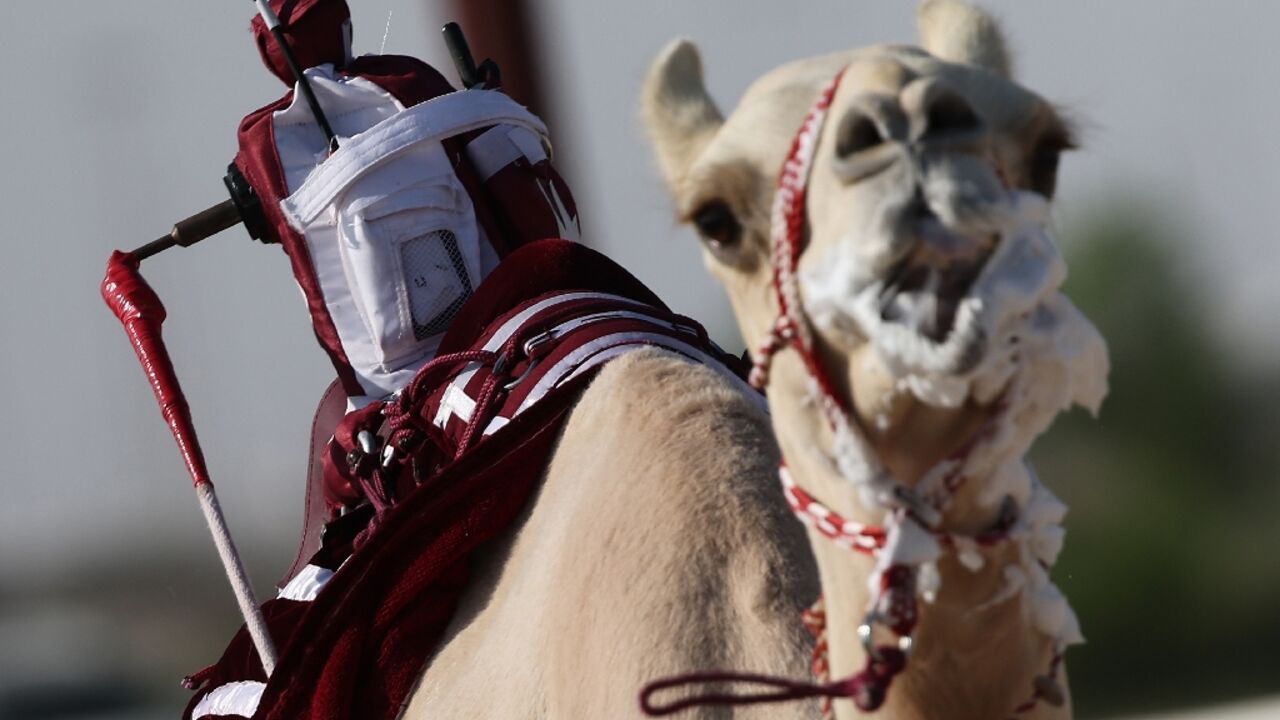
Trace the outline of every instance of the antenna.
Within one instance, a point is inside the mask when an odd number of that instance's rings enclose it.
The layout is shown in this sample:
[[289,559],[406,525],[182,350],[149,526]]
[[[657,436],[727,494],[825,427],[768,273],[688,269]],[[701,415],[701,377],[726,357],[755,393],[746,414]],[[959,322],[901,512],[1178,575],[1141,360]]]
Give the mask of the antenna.
[[446,45],[453,60],[464,88],[469,89],[477,87],[493,89],[500,85],[500,73],[497,64],[491,59],[486,59],[477,67],[464,34],[459,24],[455,22],[449,22],[441,28]]
[[337,138],[320,105],[308,80],[299,65],[285,37],[279,18],[271,8],[268,0],[254,0],[260,15],[282,51],[289,69],[297,80],[303,95],[326,138],[330,153],[335,152],[338,148]]

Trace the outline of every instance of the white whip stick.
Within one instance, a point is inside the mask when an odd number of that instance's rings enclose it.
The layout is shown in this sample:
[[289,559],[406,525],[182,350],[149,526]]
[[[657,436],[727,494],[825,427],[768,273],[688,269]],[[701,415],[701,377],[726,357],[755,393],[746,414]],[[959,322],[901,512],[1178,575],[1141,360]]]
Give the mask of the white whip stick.
[[[257,601],[241,557],[231,536],[195,432],[189,409],[161,335],[161,326],[167,315],[163,305],[154,291],[141,276],[139,269],[142,260],[173,246],[188,246],[242,221],[241,210],[234,201],[226,201],[177,224],[170,234],[128,253],[116,251],[111,257],[101,288],[103,298],[122,324],[151,384],[164,418],[171,430],[193,482],[198,501],[250,636],[268,677],[273,674],[278,658],[265,618]],[[279,18],[267,0],[253,0],[258,12],[276,41],[333,153],[338,147],[337,139],[307,79],[288,45]]]

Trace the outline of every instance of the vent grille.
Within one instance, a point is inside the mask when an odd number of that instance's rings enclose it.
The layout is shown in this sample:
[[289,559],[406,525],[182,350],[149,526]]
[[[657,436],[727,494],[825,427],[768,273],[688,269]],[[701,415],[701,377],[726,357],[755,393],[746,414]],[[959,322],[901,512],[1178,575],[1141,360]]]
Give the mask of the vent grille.
[[443,333],[472,293],[472,288],[456,236],[448,230],[437,230],[401,243],[400,258],[405,277],[415,338],[420,340]]

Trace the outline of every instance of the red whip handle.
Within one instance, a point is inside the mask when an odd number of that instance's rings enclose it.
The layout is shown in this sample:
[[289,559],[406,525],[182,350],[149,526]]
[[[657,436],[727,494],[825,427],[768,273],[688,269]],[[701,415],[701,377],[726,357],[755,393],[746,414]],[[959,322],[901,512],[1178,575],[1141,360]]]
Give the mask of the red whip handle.
[[204,457],[191,418],[189,408],[161,335],[161,326],[166,317],[165,308],[156,294],[139,273],[140,260],[131,253],[115,251],[108,262],[106,275],[100,287],[103,299],[122,324],[154,391],[162,414],[172,432],[194,484],[198,486],[211,483]]

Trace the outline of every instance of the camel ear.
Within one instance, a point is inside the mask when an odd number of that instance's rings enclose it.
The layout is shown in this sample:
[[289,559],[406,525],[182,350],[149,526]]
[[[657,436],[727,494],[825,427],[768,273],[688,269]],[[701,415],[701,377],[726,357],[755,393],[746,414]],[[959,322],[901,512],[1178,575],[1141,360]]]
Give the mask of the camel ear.
[[651,64],[642,92],[642,114],[644,123],[655,147],[662,172],[669,186],[676,188],[689,168],[724,122],[722,115],[709,95],[704,84],[700,55],[695,45],[687,39],[677,39],[668,45]]
[[980,66],[1008,78],[1012,77],[1011,65],[1002,32],[996,20],[988,13],[963,0],[922,0],[918,13],[918,21],[923,48],[935,56],[943,60]]

